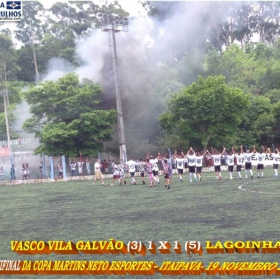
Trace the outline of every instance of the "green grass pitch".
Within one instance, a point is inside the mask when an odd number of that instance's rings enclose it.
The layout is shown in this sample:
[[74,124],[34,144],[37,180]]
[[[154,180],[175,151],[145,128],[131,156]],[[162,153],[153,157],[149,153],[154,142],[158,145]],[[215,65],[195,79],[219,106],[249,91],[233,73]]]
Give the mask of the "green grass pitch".
[[[115,186],[111,187],[111,179],[106,179],[103,187],[99,179],[96,186],[92,186],[92,181],[77,181],[1,186],[0,190],[1,202],[0,207],[1,211],[0,244],[1,259],[30,260],[93,260],[143,260],[154,261],[159,265],[164,261],[201,261],[207,266],[210,261],[216,262],[233,261],[248,261],[277,262],[280,254],[207,254],[205,248],[205,241],[224,241],[270,240],[275,241],[280,240],[279,230],[280,218],[280,178],[274,178],[272,168],[266,167],[264,178],[244,179],[236,179],[237,175],[234,171],[234,179],[230,181],[228,172],[222,172],[223,180],[216,180],[214,172],[204,172],[202,182],[189,182],[189,178],[187,173],[183,175],[184,181],[180,183],[178,175],[173,175],[170,191],[164,187],[164,179],[160,175],[160,184],[152,188],[147,185],[142,185],[140,178],[136,178],[137,185],[131,185],[128,177],[126,186],[119,186],[115,181]],[[108,240],[111,238],[127,243],[134,240],[141,241],[145,244],[149,241],[169,241],[172,246],[175,241],[179,241],[181,245],[190,240],[200,241],[203,248],[202,256],[184,253],[180,255],[175,253],[171,248],[171,255],[158,254],[154,255],[148,252],[146,256],[136,255],[88,255],[81,253],[77,255],[20,255],[11,251],[10,240],[43,240],[47,242],[51,240],[78,241]],[[174,276],[176,278],[243,278],[239,276],[209,276],[203,274],[199,276]],[[1,278],[37,278],[37,275],[0,275]],[[39,278],[78,278],[71,275],[40,275]],[[89,276],[79,276],[79,278],[117,278],[117,275]],[[156,274],[148,278],[172,278],[173,276],[164,276]],[[133,276],[129,275],[120,278],[146,278],[143,276]],[[256,169],[253,174],[256,178]],[[271,279],[275,276],[266,276]]]

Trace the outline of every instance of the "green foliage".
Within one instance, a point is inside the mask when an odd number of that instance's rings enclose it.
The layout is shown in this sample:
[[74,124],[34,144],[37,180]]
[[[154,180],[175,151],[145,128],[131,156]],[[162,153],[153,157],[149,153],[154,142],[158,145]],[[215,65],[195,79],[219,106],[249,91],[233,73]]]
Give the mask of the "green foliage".
[[116,114],[115,110],[98,110],[99,99],[101,92],[101,88],[97,85],[88,80],[84,80],[80,83],[77,75],[72,73],[60,78],[57,82],[47,81],[37,86],[33,87],[24,94],[27,101],[30,105],[33,117],[24,123],[24,129],[29,132],[36,133],[36,137],[40,137],[40,146],[36,148],[35,153],[40,154],[59,155],[78,156],[80,150],[85,155],[96,155],[98,151],[103,151],[103,141],[107,141],[111,139],[112,130],[111,127],[116,119]]
[[16,78],[17,72],[21,69],[17,66],[16,61],[16,55],[12,40],[4,34],[0,34],[0,82],[4,88],[8,88],[8,83]]
[[222,146],[225,142],[225,138],[230,135],[231,137],[237,134],[237,126],[241,123],[244,112],[248,106],[248,96],[243,93],[240,89],[227,86],[225,82],[225,78],[221,76],[215,77],[209,77],[207,78],[199,77],[198,81],[185,88],[170,100],[168,112],[160,116],[160,121],[162,128],[175,133],[180,131],[182,138],[187,139],[193,147],[200,148],[205,147],[210,143],[216,146]]

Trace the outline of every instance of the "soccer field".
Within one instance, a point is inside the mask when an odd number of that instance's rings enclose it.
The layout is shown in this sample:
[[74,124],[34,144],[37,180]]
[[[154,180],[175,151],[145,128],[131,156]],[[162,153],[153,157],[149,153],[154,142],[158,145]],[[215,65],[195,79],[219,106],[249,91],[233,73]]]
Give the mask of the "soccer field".
[[[202,262],[206,267],[211,262],[237,262],[241,261],[258,262],[277,262],[280,254],[207,254],[205,247],[206,241],[217,242],[234,241],[257,241],[270,240],[274,242],[280,240],[279,236],[280,210],[279,202],[280,196],[280,178],[274,178],[272,169],[266,168],[264,178],[244,179],[237,179],[236,172],[234,180],[229,180],[228,172],[223,172],[223,180],[216,180],[214,172],[203,173],[203,181],[190,183],[187,174],[184,174],[184,182],[179,182],[178,175],[174,175],[170,191],[164,185],[164,178],[160,176],[160,183],[156,188],[142,185],[140,178],[136,178],[137,185],[131,185],[128,177],[126,186],[110,186],[112,180],[106,179],[104,187],[99,180],[96,186],[92,186],[92,181],[76,181],[49,183],[14,185],[0,187],[1,205],[0,251],[2,260],[96,260],[153,261],[159,265],[164,261]],[[158,241],[169,241],[172,247],[177,240],[182,246],[187,241],[200,241],[203,249],[203,255],[193,254],[188,255],[183,249],[183,254],[176,254],[171,247],[171,254],[152,254],[148,251],[146,256],[138,255],[89,254],[67,255],[56,254],[44,255],[21,255],[11,251],[10,240],[43,240],[47,242],[51,240],[78,241],[92,241],[109,240],[110,238],[123,241],[126,245],[130,241],[142,241],[147,247],[150,240],[159,245]],[[165,276],[157,273],[148,278],[238,278],[242,276],[224,276],[220,275],[210,276],[203,274],[198,277],[190,275]],[[141,275],[135,276],[128,274],[124,276],[113,275],[91,276],[78,275],[79,278],[147,278]],[[39,275],[39,278],[78,278],[74,275]],[[3,278],[37,278],[37,275],[0,275]],[[277,276],[263,276],[271,279]]]

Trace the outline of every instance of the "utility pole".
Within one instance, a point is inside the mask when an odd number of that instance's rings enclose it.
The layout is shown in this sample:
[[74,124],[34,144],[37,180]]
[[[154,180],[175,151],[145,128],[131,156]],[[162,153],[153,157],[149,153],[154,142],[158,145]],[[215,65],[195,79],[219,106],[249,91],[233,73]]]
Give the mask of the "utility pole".
[[120,31],[128,31],[128,18],[115,15],[111,14],[99,14],[98,17],[101,23],[101,31],[108,32],[109,36],[109,43],[111,58],[112,65],[114,77],[114,82],[116,98],[116,102],[118,119],[118,134],[119,140],[120,158],[120,162],[124,163],[127,161],[126,150],[125,138],[124,127],[123,114],[121,96],[120,97],[118,78],[117,56],[117,52],[115,34]]
[[5,119],[6,123],[7,142],[8,143],[9,155],[11,162],[11,166],[13,162],[11,152],[11,146],[10,133],[8,117],[8,112],[7,105],[8,93],[7,89],[4,89],[0,91],[0,93],[3,97],[4,101]]

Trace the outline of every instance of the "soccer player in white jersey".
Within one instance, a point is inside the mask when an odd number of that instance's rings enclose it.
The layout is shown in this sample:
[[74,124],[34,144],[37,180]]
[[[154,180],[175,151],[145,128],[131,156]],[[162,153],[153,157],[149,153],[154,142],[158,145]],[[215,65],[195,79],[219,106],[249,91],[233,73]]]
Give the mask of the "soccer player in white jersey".
[[230,176],[230,180],[234,179],[233,178],[232,173],[233,173],[234,163],[234,158],[235,156],[233,152],[233,148],[232,146],[232,151],[228,153],[230,154],[226,155],[227,162],[229,174]]
[[[234,148],[235,147],[232,147],[234,155],[236,159],[236,169],[238,174],[238,178],[241,179],[242,179],[241,170],[244,159],[244,153],[238,152],[237,154],[236,152]],[[240,148],[240,152],[242,148],[242,147],[241,145]]]
[[146,167],[147,173],[149,180],[149,186],[152,187],[154,186],[155,188],[156,186],[153,174],[153,166],[151,162],[150,164],[150,160],[148,157],[146,160]]
[[112,186],[114,185],[114,181],[117,179],[119,183],[119,185],[121,185],[120,174],[120,170],[119,163],[116,163],[113,168],[113,177],[111,186]]
[[[261,149],[260,153],[256,151],[255,145],[254,147],[254,151],[256,155],[258,161],[257,168],[257,178],[263,178],[264,174],[264,163],[266,155],[265,149],[263,145],[262,147],[262,151]],[[261,170],[261,174],[260,172]]]
[[120,175],[121,184],[124,185],[126,184],[125,175],[125,170],[124,165],[120,164],[117,166],[119,167]]
[[[217,180],[221,180],[222,179],[221,172],[221,158],[225,151],[225,147],[222,152],[221,154],[219,151],[212,149],[212,153],[211,155],[208,150],[208,154],[213,158],[214,162],[214,166],[216,177]],[[214,153],[216,154],[213,154]]]
[[[245,164],[245,178],[247,178],[248,170],[249,170],[251,177],[252,180],[253,178],[252,161],[252,156],[254,153],[254,151],[250,153],[250,152],[249,148],[244,154]],[[241,147],[241,151],[243,154],[243,147]]]
[[160,154],[158,154],[158,157],[153,159],[152,155],[150,158],[150,162],[152,165],[153,171],[153,175],[154,179],[157,184],[160,184],[159,180],[158,171],[159,173],[158,160],[160,156]]
[[94,178],[93,185],[95,185],[97,179],[100,179],[102,183],[103,186],[104,184],[103,175],[101,171],[101,166],[102,166],[100,161],[99,159],[95,162],[94,166],[95,174]]
[[175,151],[174,156],[176,160],[176,165],[180,180],[180,182],[183,182],[183,177],[182,177],[184,166],[184,162],[185,164],[186,159],[185,159],[183,154],[178,155],[177,152],[178,151]]
[[129,160],[131,161],[127,161],[127,164],[126,162],[128,169],[128,170],[131,176],[131,185],[136,185],[136,182],[134,178],[135,175],[136,167],[137,162],[133,160]]
[[197,181],[196,177],[195,168],[196,160],[196,156],[194,151],[191,146],[190,149],[188,151],[186,156],[183,154],[185,158],[187,158],[188,161],[189,171],[190,182],[192,182],[192,177],[194,177],[194,180]]
[[273,165],[274,173],[275,171],[274,177],[278,177],[278,165],[280,161],[280,156],[279,151],[276,147],[275,152],[272,153],[269,148],[269,152],[271,156],[273,159]]
[[197,177],[200,182],[202,179],[202,174],[201,176],[203,161],[203,159],[206,154],[207,152],[208,154],[208,149],[202,156],[200,152],[197,152],[195,157],[196,173]]

